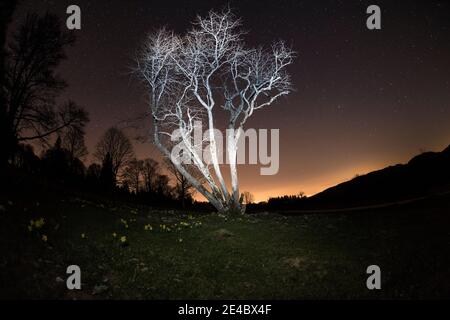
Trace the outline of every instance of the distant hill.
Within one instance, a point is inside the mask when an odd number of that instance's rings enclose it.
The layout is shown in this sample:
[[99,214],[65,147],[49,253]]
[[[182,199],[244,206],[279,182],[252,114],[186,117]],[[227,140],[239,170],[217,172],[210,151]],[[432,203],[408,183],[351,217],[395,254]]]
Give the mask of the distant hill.
[[450,146],[441,152],[429,152],[423,153],[413,158],[406,164],[400,164],[392,166],[357,177],[351,180],[337,185],[315,195],[309,198],[301,204],[301,207],[333,208],[368,205],[372,205],[389,202],[394,202],[429,195],[446,190],[450,190]]

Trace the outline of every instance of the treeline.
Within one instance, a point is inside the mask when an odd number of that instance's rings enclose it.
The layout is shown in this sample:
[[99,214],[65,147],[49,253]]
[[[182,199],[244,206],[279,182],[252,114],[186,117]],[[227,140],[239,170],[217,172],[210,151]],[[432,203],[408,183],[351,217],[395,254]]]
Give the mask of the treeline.
[[171,172],[161,164],[150,158],[140,160],[136,158],[130,141],[120,129],[113,127],[105,132],[95,148],[94,157],[98,161],[86,166],[83,160],[88,155],[84,140],[84,131],[75,138],[70,134],[59,135],[53,145],[41,152],[40,156],[36,155],[33,146],[26,144],[19,144],[9,161],[10,167],[27,176],[42,179],[58,188],[112,197],[116,196],[127,197],[148,204],[160,206],[173,205],[179,207],[189,207],[193,205],[193,188],[189,184],[178,182],[174,176],[175,185],[171,186],[171,177],[164,172]]
[[[174,174],[175,187],[170,185],[171,180],[161,164],[152,159],[136,159],[131,143],[122,130],[112,127],[105,132],[96,146],[92,155],[95,162],[86,167],[85,162],[88,152],[85,143],[85,128],[89,120],[89,114],[83,107],[70,100],[59,103],[61,94],[68,85],[56,72],[57,68],[66,57],[65,49],[75,43],[74,33],[67,30],[57,16],[50,14],[28,14],[12,33],[6,38],[6,32],[0,34],[1,45],[0,106],[0,170],[2,174],[1,188],[5,190],[16,183],[13,173],[29,181],[38,179],[41,184],[46,183],[66,189],[72,188],[82,191],[96,194],[132,196],[154,204],[168,204],[176,202],[184,206],[192,205],[193,188],[184,180]],[[0,21],[5,31],[10,22],[16,5],[15,1],[2,2]],[[42,150],[38,156],[32,146],[40,146]]]
[[247,204],[247,212],[254,213],[252,212],[271,211],[276,211],[291,210],[297,208],[301,208],[306,202],[308,198],[303,192],[299,192],[298,194],[294,195],[286,195],[277,197],[273,197],[269,198],[266,202],[253,203]]

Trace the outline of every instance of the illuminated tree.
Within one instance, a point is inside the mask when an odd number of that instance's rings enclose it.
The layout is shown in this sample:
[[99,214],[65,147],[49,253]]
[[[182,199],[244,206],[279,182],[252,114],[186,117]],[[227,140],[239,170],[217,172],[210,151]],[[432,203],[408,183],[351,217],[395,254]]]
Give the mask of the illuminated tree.
[[[239,186],[237,170],[237,149],[239,137],[246,122],[256,111],[270,105],[282,96],[289,94],[291,90],[290,78],[285,68],[293,62],[294,52],[281,41],[274,43],[270,47],[246,48],[244,44],[240,21],[230,10],[221,12],[212,11],[204,17],[197,17],[191,30],[183,37],[163,28],[149,35],[141,49],[137,62],[137,71],[149,90],[150,106],[153,122],[153,142],[166,157],[170,159],[179,172],[220,212],[243,212],[242,197],[239,192]],[[223,109],[227,116],[225,127],[227,131],[226,148],[231,179],[231,190],[228,190],[220,165],[220,149],[214,130],[219,127],[215,121],[218,108]],[[206,124],[209,134],[198,143],[193,138],[196,126],[199,121]],[[185,167],[186,152],[189,158],[202,179],[196,179]],[[202,157],[202,151],[207,146],[210,154],[208,161]],[[176,153],[174,148],[182,142],[183,152]]]

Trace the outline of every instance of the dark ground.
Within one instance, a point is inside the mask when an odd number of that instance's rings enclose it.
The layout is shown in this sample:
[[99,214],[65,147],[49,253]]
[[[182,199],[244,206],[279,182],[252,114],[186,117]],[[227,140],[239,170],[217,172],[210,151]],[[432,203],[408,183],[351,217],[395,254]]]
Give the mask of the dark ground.
[[[0,282],[0,297],[4,299],[73,299],[111,298],[116,299],[305,299],[314,298],[337,299],[371,299],[450,298],[450,196],[442,196],[403,205],[360,212],[287,216],[271,213],[265,213],[236,217],[152,209],[148,207],[129,204],[87,200],[74,197],[49,196],[46,200],[2,199],[0,218]],[[65,285],[66,269],[69,264],[78,264],[82,271],[82,291],[68,291]],[[382,273],[382,290],[371,291],[366,288],[366,267],[373,264],[380,265]],[[35,221],[42,217],[45,223],[40,229],[29,231],[30,220]],[[127,237],[123,244],[121,236]]]

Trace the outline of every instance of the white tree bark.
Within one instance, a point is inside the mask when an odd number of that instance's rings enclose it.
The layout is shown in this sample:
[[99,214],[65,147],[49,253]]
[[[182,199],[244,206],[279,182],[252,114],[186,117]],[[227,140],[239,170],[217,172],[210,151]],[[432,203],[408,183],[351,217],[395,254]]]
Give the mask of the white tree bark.
[[[290,78],[285,68],[293,62],[294,52],[282,42],[275,43],[269,48],[244,48],[243,34],[239,29],[241,24],[231,11],[217,12],[212,11],[205,17],[198,17],[190,31],[185,36],[179,36],[163,28],[149,35],[137,57],[137,71],[149,89],[150,109],[153,120],[153,141],[165,156],[169,157],[181,174],[220,212],[243,212],[242,197],[239,192],[239,186],[237,166],[238,139],[248,118],[257,110],[270,105],[282,96],[287,95],[291,90]],[[228,137],[226,146],[230,171],[231,190],[228,190],[221,168],[218,152],[218,147],[214,131],[218,127],[214,116],[218,107],[226,111],[228,116],[226,125]],[[198,170],[201,182],[185,169],[181,158],[173,155],[174,142],[172,138],[175,130],[179,133],[177,142],[182,142],[189,157]],[[197,145],[193,137],[197,120],[204,122],[209,130],[208,138]],[[202,156],[202,150],[209,143],[211,164],[205,162]]]

